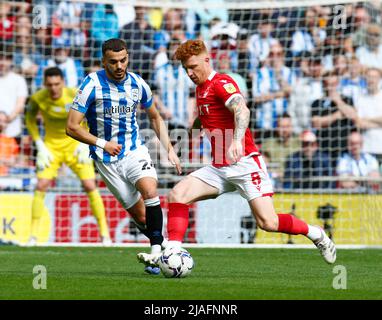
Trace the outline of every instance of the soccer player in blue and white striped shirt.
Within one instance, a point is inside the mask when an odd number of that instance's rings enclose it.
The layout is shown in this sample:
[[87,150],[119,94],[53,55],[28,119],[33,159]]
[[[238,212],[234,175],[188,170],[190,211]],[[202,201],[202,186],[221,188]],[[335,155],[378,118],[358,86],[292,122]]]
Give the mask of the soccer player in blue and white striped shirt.
[[[139,105],[146,111],[155,132],[168,152],[169,161],[176,166],[177,172],[181,174],[180,162],[171,144],[166,127],[156,108],[152,103],[152,94],[150,88],[142,78],[135,73],[127,72],[128,54],[126,42],[120,39],[109,39],[102,44],[102,61],[104,68],[87,76],[81,85],[69,113],[67,125],[67,134],[77,140],[90,145],[90,153],[99,172],[109,189],[119,201],[125,209],[129,211],[137,225],[144,234],[149,237],[151,245],[151,254],[140,253],[137,258],[148,266],[144,269],[150,273],[159,273],[159,269],[154,270],[149,266],[154,264],[152,260],[158,258],[164,241],[162,234],[163,217],[157,190],[157,176],[147,148],[140,139],[139,132],[139,127],[136,120],[136,111]],[[81,123],[86,116],[90,132],[82,127]]]

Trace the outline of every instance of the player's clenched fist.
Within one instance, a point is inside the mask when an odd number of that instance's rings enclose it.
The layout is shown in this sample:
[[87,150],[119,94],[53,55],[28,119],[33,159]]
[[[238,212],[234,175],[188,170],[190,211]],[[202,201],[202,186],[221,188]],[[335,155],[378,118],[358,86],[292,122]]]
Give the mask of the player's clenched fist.
[[243,147],[241,142],[236,140],[233,140],[233,141],[227,152],[228,157],[231,162],[234,163],[238,162],[241,158],[243,155]]
[[104,149],[106,151],[112,156],[116,156],[120,153],[122,149],[122,145],[117,143],[113,141],[109,141],[107,142],[106,143]]

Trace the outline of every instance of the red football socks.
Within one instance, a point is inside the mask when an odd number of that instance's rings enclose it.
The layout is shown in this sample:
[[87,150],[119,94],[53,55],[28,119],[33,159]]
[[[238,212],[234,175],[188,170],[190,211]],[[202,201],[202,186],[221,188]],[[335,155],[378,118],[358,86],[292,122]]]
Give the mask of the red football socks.
[[182,242],[184,238],[185,234],[187,230],[189,219],[189,206],[185,204],[179,203],[168,203],[168,215],[167,228],[169,241],[178,241]]
[[278,232],[286,233],[289,234],[296,235],[300,234],[307,235],[309,227],[308,226],[304,221],[300,220],[294,216],[290,214],[278,214],[279,221]]

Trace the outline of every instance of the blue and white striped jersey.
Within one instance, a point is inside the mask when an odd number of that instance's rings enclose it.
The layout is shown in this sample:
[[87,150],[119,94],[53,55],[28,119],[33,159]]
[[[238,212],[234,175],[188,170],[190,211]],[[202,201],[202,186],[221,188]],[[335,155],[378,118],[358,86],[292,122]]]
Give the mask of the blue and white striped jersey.
[[193,84],[187,75],[181,64],[177,65],[172,65],[170,62],[157,69],[154,76],[154,80],[157,87],[160,98],[166,108],[171,112],[172,116],[170,123],[187,127],[189,122],[188,101],[190,94],[190,88],[193,87]]
[[[256,110],[256,120],[258,128],[269,130],[276,128],[278,117],[284,113],[289,111],[289,99],[284,97],[275,99],[259,104]],[[276,72],[273,68],[265,66],[257,70],[253,77],[252,88],[252,93],[253,97],[258,97],[263,95],[277,92],[282,89],[279,77],[276,74]],[[280,78],[290,86],[294,88],[296,81],[296,74],[288,67],[282,66]]]
[[118,82],[108,79],[105,70],[101,70],[90,74],[83,81],[73,102],[72,108],[85,114],[91,134],[107,141],[114,141],[122,145],[122,150],[118,156],[112,156],[102,149],[95,146],[90,146],[90,154],[92,158],[100,160],[106,163],[114,162],[126,156],[129,151],[132,151],[144,143],[140,140],[139,129],[136,118],[136,111],[139,104],[144,108],[149,108],[152,104],[152,94],[151,90],[145,81],[138,75],[134,73],[128,72],[124,81]]

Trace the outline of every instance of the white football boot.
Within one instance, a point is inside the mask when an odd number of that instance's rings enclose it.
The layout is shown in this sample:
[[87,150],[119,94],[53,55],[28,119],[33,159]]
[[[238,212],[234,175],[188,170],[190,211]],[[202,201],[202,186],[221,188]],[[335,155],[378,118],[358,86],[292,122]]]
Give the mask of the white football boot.
[[158,267],[158,263],[159,259],[162,254],[161,252],[157,253],[139,253],[137,254],[137,258],[140,263],[144,263],[147,266]]
[[320,228],[321,233],[321,237],[313,242],[319,250],[325,261],[329,264],[333,264],[336,260],[336,248],[334,243],[326,234],[322,228]]

